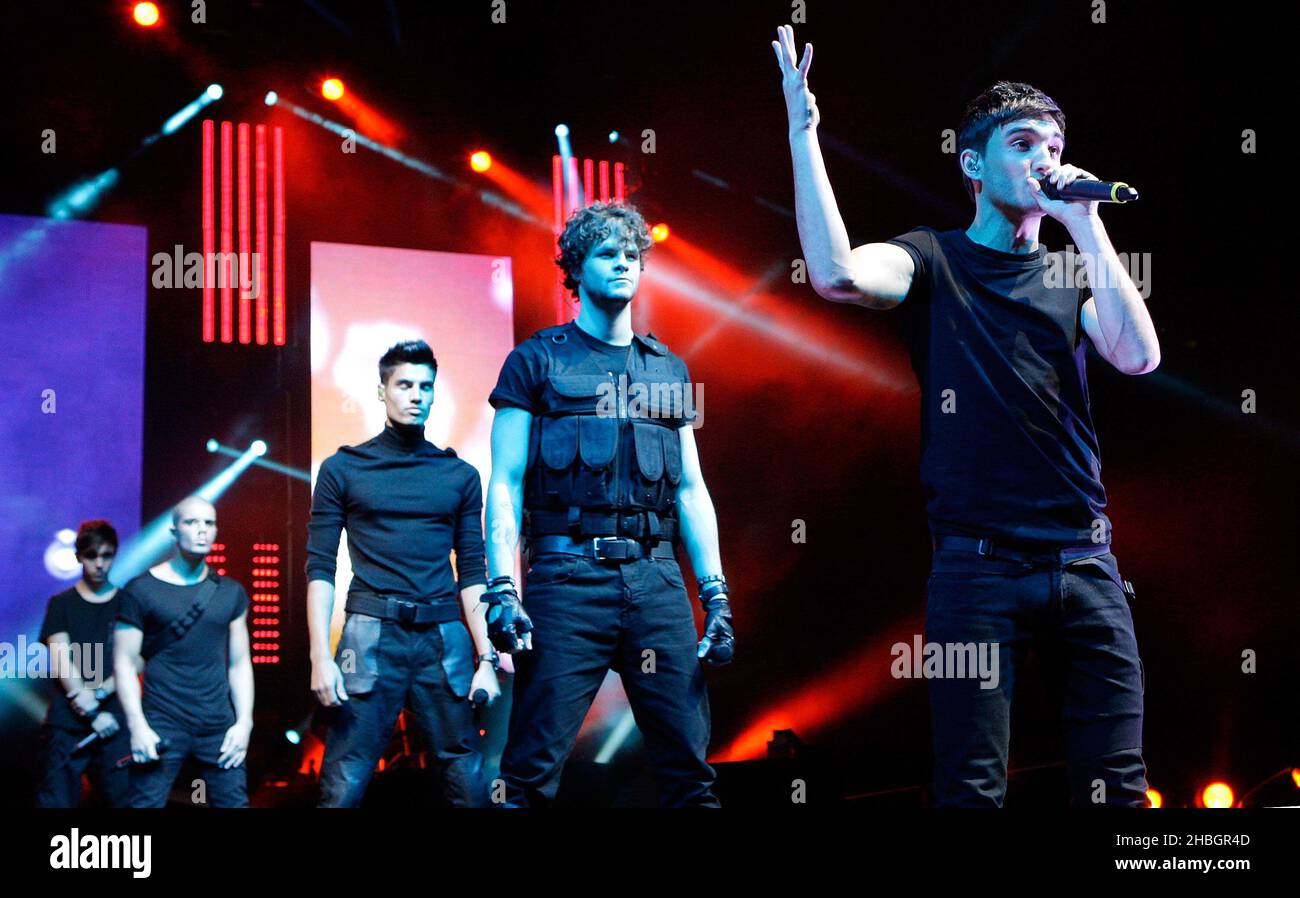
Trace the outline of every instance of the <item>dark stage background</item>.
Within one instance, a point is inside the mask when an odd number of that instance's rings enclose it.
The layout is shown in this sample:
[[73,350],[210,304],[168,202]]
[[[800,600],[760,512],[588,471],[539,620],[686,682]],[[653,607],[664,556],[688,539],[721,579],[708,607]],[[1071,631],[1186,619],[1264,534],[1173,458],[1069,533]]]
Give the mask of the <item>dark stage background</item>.
[[[822,761],[836,793],[854,795],[920,784],[930,775],[925,683],[889,677],[890,645],[920,632],[930,551],[919,483],[917,390],[890,315],[825,302],[789,275],[799,251],[780,77],[769,42],[791,12],[787,2],[648,4],[509,2],[507,23],[492,24],[490,3],[208,2],[206,25],[190,24],[187,4],[163,4],[164,32],[136,29],[120,4],[21,4],[7,11],[3,42],[16,81],[6,93],[2,213],[44,215],[49,198],[82,177],[120,164],[121,180],[88,218],[148,227],[149,252],[200,251],[199,120],[123,162],[171,114],[217,81],[226,95],[199,116],[284,127],[288,341],[284,347],[201,343],[199,291],[148,289],[142,516],[147,522],[229,463],[203,450],[210,436],[236,448],[262,437],[272,459],[300,469],[309,466],[309,248],[312,240],[511,256],[517,341],[555,320],[552,235],[484,202],[465,157],[481,147],[548,195],[556,123],[569,124],[576,154],[628,163],[630,199],[673,234],[649,255],[639,321],[684,356],[706,393],[707,423],[696,435],[717,514],[738,623],[738,661],[710,675],[717,761],[761,759],[773,729],[791,728]],[[1000,77],[1031,82],[1059,101],[1067,117],[1065,161],[1139,187],[1141,203],[1101,211],[1117,251],[1149,255],[1150,306],[1164,351],[1157,373],[1126,378],[1093,356],[1090,383],[1121,570],[1138,588],[1134,614],[1146,672],[1149,781],[1176,805],[1215,776],[1243,788],[1298,762],[1294,516],[1299,440],[1292,340],[1297,316],[1280,233],[1268,225],[1282,169],[1277,57],[1258,46],[1260,15],[1244,2],[1214,20],[1181,3],[1108,3],[1106,24],[1091,24],[1092,4],[811,3],[795,40],[817,46],[811,76],[831,178],[853,243],[883,240],[922,224],[964,228],[972,215],[952,156],[940,147],[967,99]],[[280,665],[259,668],[253,775],[293,766],[296,756],[279,735],[309,713],[303,570],[309,486],[255,466],[219,502],[222,541],[232,547],[270,540],[284,545],[285,648]],[[391,144],[455,176],[456,184],[429,178],[364,148],[345,155],[337,136],[262,100],[267,91],[350,126],[355,123],[316,90],[327,73],[396,127]],[[28,805],[34,788],[36,722],[12,707],[3,710],[1,803]],[[1012,768],[1059,764],[1054,708],[1032,684],[1015,714]],[[1045,777],[1047,801],[1062,798],[1052,766],[1013,780],[1010,804]],[[656,278],[656,269],[692,271],[698,290]],[[1041,236],[1051,251],[1064,248],[1065,230],[1046,219]],[[98,339],[69,322],[50,322],[74,342]],[[248,558],[231,554],[229,573],[248,582]],[[1220,176],[1232,187],[1216,197],[1197,188]],[[40,152],[44,128],[57,131],[57,154]],[[1243,129],[1257,131],[1259,152],[1242,153]],[[641,153],[642,130],[654,129],[656,152]],[[1242,413],[1243,390],[1255,391],[1258,412]],[[1242,673],[1244,651],[1256,653],[1257,673]],[[806,543],[791,541],[795,520],[806,523]],[[45,596],[5,596],[5,602],[43,603]]]

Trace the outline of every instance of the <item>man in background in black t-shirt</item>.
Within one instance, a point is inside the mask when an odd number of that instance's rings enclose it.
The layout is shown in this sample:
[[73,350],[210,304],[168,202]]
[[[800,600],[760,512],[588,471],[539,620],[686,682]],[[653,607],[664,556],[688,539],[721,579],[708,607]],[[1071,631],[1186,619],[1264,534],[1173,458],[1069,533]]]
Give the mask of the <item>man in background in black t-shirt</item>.
[[[42,731],[44,771],[37,797],[38,807],[75,807],[81,799],[81,775],[88,774],[102,801],[113,807],[126,806],[130,792],[127,770],[115,766],[116,760],[129,754],[130,745],[112,674],[113,630],[119,604],[118,589],[107,580],[118,549],[118,533],[106,520],[92,520],[81,523],[74,545],[83,573],[73,587],[50,598],[39,638],[50,647],[52,672],[60,691],[52,701]],[[77,744],[93,734],[98,738],[78,751]]]
[[[562,769],[590,706],[609,669],[619,672],[666,806],[716,806],[713,770],[706,760],[711,717],[701,662],[717,666],[731,661],[734,640],[727,584],[723,577],[716,518],[702,475],[693,431],[694,397],[686,364],[653,336],[633,333],[630,310],[650,240],[643,217],[631,207],[598,203],[573,213],[558,243],[566,287],[582,302],[576,320],[539,331],[509,353],[489,401],[495,409],[488,509],[489,629],[498,648],[517,654],[509,733],[501,764],[505,804],[516,806],[549,804],[556,796]],[[698,578],[706,631],[700,642],[674,549],[680,537]],[[514,578],[521,513],[529,565],[522,604]]]
[[[923,227],[884,243],[851,246],[822,161],[816,129],[820,116],[807,83],[811,44],[797,62],[791,27],[782,25],[773,44],[783,76],[796,190],[796,216],[811,283],[825,299],[879,309],[898,308],[922,395],[922,478],[935,551],[926,612],[926,643],[983,648],[997,663],[994,677],[946,674],[930,679],[936,804],[1001,806],[1005,793],[1013,681],[1031,644],[1043,645],[1064,676],[1063,718],[1072,797],[1077,804],[1143,805],[1146,786],[1141,748],[1143,679],[1128,601],[1132,595],[1110,550],[1111,534],[1086,381],[1087,347],[1125,374],[1144,374],[1159,364],[1158,338],[1142,297],[1121,264],[1097,213],[1097,203],[1046,199],[1040,180],[1061,187],[1089,173],[1063,162],[1065,118],[1055,101],[1030,85],[1001,81],[971,101],[958,133],[959,163],[976,212],[969,228],[942,232]],[[1046,215],[1064,225],[1086,266],[1088,287],[1058,284],[1059,260],[1038,244],[1039,226]]]
[[[191,788],[191,801],[217,807],[247,807],[245,759],[252,727],[254,685],[247,624],[248,596],[240,583],[209,570],[206,560],[217,534],[215,507],[205,499],[191,495],[172,511],[175,556],[131,580],[122,590],[115,645],[115,673],[131,739],[132,807],[163,807],[185,760],[195,758],[201,775]],[[208,580],[215,584],[215,591],[208,590],[204,604],[198,601]],[[144,669],[143,697],[137,676]],[[161,753],[158,741],[167,740]]]

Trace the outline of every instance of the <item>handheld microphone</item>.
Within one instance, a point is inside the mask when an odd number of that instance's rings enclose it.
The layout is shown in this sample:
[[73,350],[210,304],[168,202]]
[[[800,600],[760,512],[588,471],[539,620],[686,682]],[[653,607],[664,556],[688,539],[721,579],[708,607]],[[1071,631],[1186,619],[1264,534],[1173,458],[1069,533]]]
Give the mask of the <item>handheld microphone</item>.
[[1048,179],[1040,179],[1039,183],[1045,196],[1053,200],[1079,200],[1124,203],[1139,199],[1139,192],[1124,182],[1110,182],[1081,177],[1059,189]]
[[[128,755],[117,760],[114,765],[114,769],[121,769],[133,763],[148,764],[156,762],[153,760],[148,760],[137,762],[133,762],[133,755]],[[159,740],[155,749],[159,756],[165,753],[168,749],[168,743],[165,738]]]
[[480,687],[474,691],[471,697],[471,704],[476,708],[480,707],[488,701],[488,694],[486,690]]

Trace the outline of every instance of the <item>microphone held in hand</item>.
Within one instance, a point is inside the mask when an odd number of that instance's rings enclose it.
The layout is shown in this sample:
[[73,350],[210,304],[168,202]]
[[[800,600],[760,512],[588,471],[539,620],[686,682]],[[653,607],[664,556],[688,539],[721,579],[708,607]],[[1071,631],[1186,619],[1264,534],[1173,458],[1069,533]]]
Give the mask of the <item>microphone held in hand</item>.
[[[149,759],[138,762],[133,762],[133,755],[128,755],[117,760],[114,765],[115,769],[120,769],[125,767],[132,763],[147,764],[156,762]],[[163,755],[168,749],[168,743],[166,739],[160,739],[156,745],[155,750],[159,756]]]
[[470,699],[472,706],[476,709],[486,704],[489,697],[487,690],[480,687],[474,691]]
[[1139,198],[1138,192],[1124,182],[1109,182],[1086,178],[1078,178],[1061,188],[1057,188],[1049,179],[1043,178],[1038,181],[1044,195],[1050,200],[1080,200],[1122,203],[1133,201]]

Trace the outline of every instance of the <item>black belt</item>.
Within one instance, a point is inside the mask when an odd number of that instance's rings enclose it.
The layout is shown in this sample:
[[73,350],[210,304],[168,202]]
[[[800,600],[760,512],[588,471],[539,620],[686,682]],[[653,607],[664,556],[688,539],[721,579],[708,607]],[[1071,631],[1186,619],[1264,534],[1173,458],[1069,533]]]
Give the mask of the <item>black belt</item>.
[[585,556],[600,561],[613,561],[621,563],[648,557],[667,559],[675,559],[673,544],[663,539],[651,545],[627,538],[611,537],[600,537],[577,540],[561,535],[540,536],[531,541],[529,546],[530,560],[534,555],[548,553],[559,553]]
[[421,624],[449,622],[460,619],[461,611],[458,601],[420,602],[349,592],[345,607],[346,612],[357,613],[405,624]]
[[935,550],[956,550],[976,553],[983,557],[1004,559],[1024,563],[1058,562],[1064,564],[1081,559],[1099,556],[1110,552],[1110,544],[1090,544],[1045,550],[1021,550],[991,539],[940,535],[933,538],[933,543]]
[[675,541],[677,536],[677,522],[675,518],[644,510],[619,513],[608,511],[588,511],[575,507],[568,510],[528,510],[526,531],[529,536],[539,538],[550,535],[565,535],[575,538],[617,536],[638,539],[659,539]]

